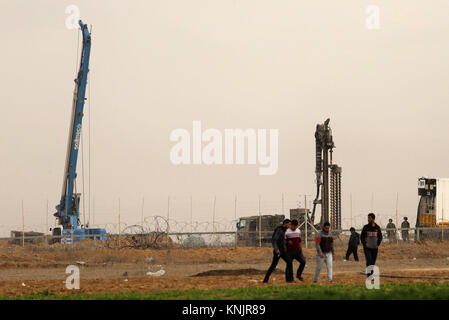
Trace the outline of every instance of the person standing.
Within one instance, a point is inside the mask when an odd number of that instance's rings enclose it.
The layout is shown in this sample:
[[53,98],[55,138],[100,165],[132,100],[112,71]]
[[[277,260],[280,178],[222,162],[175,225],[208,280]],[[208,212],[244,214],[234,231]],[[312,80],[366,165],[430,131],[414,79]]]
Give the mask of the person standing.
[[306,260],[302,252],[301,230],[298,227],[298,220],[292,220],[290,228],[286,230],[285,237],[287,244],[287,253],[293,264],[293,260],[297,260],[300,263],[295,277],[301,281],[305,281],[302,277],[302,273],[306,264]]
[[[363,247],[366,260],[366,267],[373,265],[374,266],[376,262],[378,252],[378,248],[382,241],[382,234],[381,229],[375,222],[375,213],[368,213],[368,224],[363,227],[361,235],[361,240]],[[373,272],[371,270],[371,275]],[[369,276],[369,274],[366,275]]]
[[350,255],[353,254],[354,258],[355,261],[359,261],[358,256],[358,246],[360,243],[360,236],[355,230],[355,228],[351,227],[350,230],[351,233],[348,244],[348,248],[346,254],[345,261],[349,260]]
[[404,217],[404,221],[402,222],[401,227],[402,238],[404,242],[409,242],[409,232],[410,224],[407,217]]
[[396,242],[396,228],[395,224],[394,224],[392,219],[389,219],[389,224],[388,222],[386,229],[387,227],[387,236],[390,244],[391,243]]
[[330,233],[330,222],[324,222],[322,230],[318,234],[316,240],[317,259],[316,264],[316,269],[315,274],[314,283],[318,283],[319,277],[323,263],[325,263],[327,268],[328,282],[332,283],[332,261],[335,260],[335,254],[334,249],[333,238]]
[[273,257],[272,262],[264,278],[263,283],[267,283],[272,272],[275,270],[278,263],[281,258],[286,262],[286,267],[285,274],[286,282],[293,282],[293,269],[291,260],[287,254],[285,238],[285,234],[286,230],[290,227],[291,220],[285,219],[282,225],[277,227],[274,232],[272,238],[273,253]]

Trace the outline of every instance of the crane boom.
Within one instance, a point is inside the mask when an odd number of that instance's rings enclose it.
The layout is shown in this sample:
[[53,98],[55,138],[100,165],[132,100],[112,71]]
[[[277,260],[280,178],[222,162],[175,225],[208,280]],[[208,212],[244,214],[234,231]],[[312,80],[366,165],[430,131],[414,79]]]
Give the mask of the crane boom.
[[75,184],[77,173],[76,173],[78,153],[80,146],[83,114],[86,97],[85,98],[89,68],[89,64],[91,45],[91,35],[86,24],[85,25],[80,19],[79,23],[82,34],[82,49],[79,69],[75,80],[75,84],[72,107],[72,112],[67,147],[66,159],[63,180],[60,203],[56,207],[57,211],[54,215],[57,219],[59,224],[63,226],[62,235],[74,234],[105,233],[104,229],[84,229],[80,230],[79,215],[79,210],[80,194],[76,192]]

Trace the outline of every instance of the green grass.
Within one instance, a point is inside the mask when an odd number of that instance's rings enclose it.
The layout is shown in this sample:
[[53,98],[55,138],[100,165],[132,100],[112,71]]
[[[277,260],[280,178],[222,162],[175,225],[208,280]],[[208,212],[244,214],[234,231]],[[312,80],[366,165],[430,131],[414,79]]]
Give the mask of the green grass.
[[287,286],[266,286],[235,289],[197,290],[171,291],[145,292],[131,292],[96,294],[77,294],[57,295],[47,290],[35,294],[16,297],[0,296],[0,299],[47,299],[70,300],[107,300],[111,299],[154,300],[224,300],[228,299],[243,300],[248,300],[252,299],[259,300],[274,300],[278,299],[285,300],[307,300],[322,299],[341,300],[391,299],[395,300],[416,299],[449,300],[449,283],[437,283],[431,284],[421,283],[417,284],[405,283],[389,283],[381,285],[379,290],[373,289],[371,291],[360,285],[309,285]]

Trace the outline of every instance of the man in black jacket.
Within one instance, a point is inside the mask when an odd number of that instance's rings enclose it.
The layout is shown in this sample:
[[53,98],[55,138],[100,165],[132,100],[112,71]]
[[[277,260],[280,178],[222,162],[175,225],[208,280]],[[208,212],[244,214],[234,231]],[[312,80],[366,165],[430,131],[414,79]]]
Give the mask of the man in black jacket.
[[273,259],[271,264],[264,278],[263,283],[267,283],[272,272],[275,270],[280,258],[282,258],[286,263],[286,267],[285,274],[286,282],[293,282],[293,269],[292,262],[290,258],[287,253],[286,247],[285,234],[286,231],[290,226],[291,221],[288,219],[284,219],[282,226],[277,227],[274,232],[272,239],[273,251]]
[[360,243],[360,236],[355,230],[355,228],[351,227],[350,229],[351,235],[349,239],[347,252],[346,255],[345,260],[349,260],[350,255],[353,254],[354,258],[355,261],[359,261],[358,256],[358,246]]
[[[382,234],[381,229],[375,222],[375,217],[374,213],[368,213],[368,224],[363,227],[361,235],[361,240],[363,247],[366,259],[366,266],[375,265],[377,257],[378,252],[378,248],[382,241]],[[373,271],[370,272],[373,273]]]

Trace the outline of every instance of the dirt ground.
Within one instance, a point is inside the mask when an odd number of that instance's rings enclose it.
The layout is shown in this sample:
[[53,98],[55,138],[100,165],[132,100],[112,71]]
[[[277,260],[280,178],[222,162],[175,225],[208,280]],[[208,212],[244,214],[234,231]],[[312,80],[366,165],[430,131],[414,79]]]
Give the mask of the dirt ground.
[[[46,290],[60,294],[83,293],[97,293],[131,291],[149,291],[195,289],[235,288],[262,285],[261,281],[272,259],[272,248],[238,247],[158,250],[116,249],[97,248],[95,251],[90,244],[80,245],[73,247],[55,245],[46,249],[38,246],[29,246],[23,247],[0,242],[0,295],[18,295],[34,293]],[[409,276],[440,276],[449,277],[449,243],[429,243],[387,244],[381,246],[377,263],[380,269],[381,274]],[[355,262],[351,256],[351,261],[344,261],[346,247],[336,247],[336,259],[334,263],[334,284],[364,284],[365,277],[359,273],[364,270],[365,264],[362,249],[359,248],[359,262]],[[300,285],[304,283],[312,283],[315,267],[315,249],[309,248],[304,250],[307,262],[304,272],[304,282],[296,281],[293,285]],[[71,291],[65,288],[65,279],[69,276],[65,272],[67,265],[78,265],[80,269],[80,289]],[[285,285],[284,274],[285,263],[281,261],[269,284]],[[381,283],[394,282],[440,282],[449,280],[419,279],[399,279],[381,277]],[[146,275],[149,270],[153,272],[164,269],[165,274],[159,277]],[[327,285],[326,271],[324,266],[320,278],[320,284]],[[295,270],[299,263],[294,262]]]

